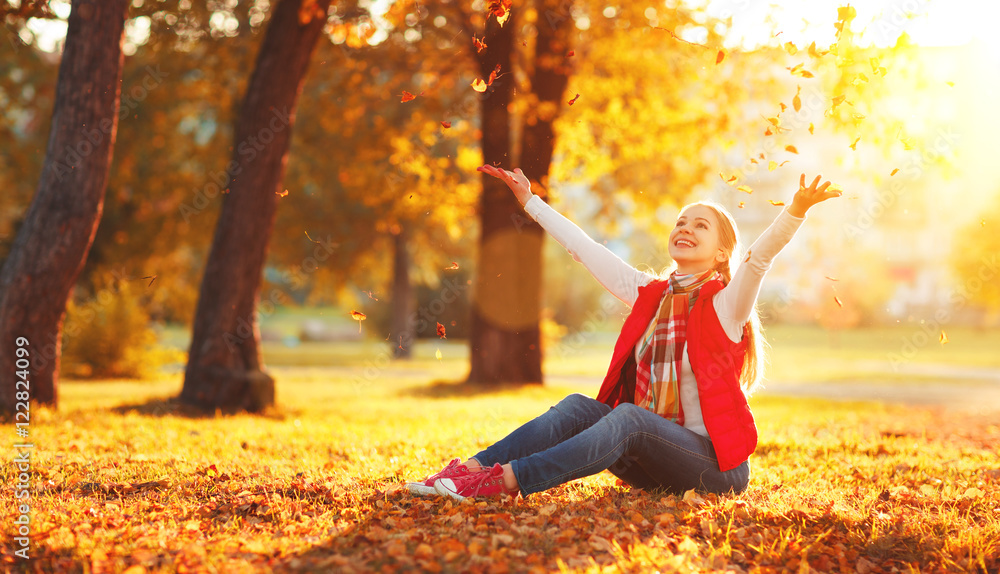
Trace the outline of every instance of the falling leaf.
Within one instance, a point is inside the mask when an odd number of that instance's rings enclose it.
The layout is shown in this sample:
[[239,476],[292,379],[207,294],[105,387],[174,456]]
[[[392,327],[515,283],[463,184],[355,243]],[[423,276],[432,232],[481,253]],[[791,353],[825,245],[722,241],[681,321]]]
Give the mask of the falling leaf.
[[744,262],[748,262],[751,258],[752,254],[752,249],[749,249],[746,256],[744,260]]
[[572,57],[575,55],[575,51],[571,50],[566,54],[567,59],[568,57]]
[[770,171],[774,171],[778,166],[777,162],[772,160],[770,160],[768,166],[768,170]]
[[914,139],[910,138],[902,138],[899,140],[903,143],[905,151],[906,150],[910,150],[914,149],[915,145]]
[[410,102],[408,101],[414,100],[416,96],[409,92],[404,90],[402,93],[401,99],[401,103]]
[[765,131],[764,134],[765,136],[769,136],[773,135],[773,133],[770,126],[768,126]]
[[940,334],[939,340],[942,345],[947,344],[949,341],[947,336],[945,332],[942,330]]
[[955,84],[953,83],[955,82],[947,81],[946,83],[948,86],[953,88]]
[[738,177],[735,175],[733,175],[728,178],[727,178],[720,172],[719,171],[719,175],[722,180],[728,184],[731,184],[737,181]]
[[853,150],[857,151],[856,150],[856,146],[860,139],[860,136],[858,136],[852,143],[849,147]]
[[895,174],[899,172],[899,170],[900,169],[896,168],[891,171],[890,176],[892,176],[897,175]]
[[771,205],[776,206],[783,206],[785,205],[784,202],[771,200],[768,200]]
[[758,164],[757,160],[754,158],[750,158],[750,163],[757,164]]
[[489,13],[496,17],[497,23],[502,27],[509,17],[512,0],[491,0],[488,9]]
[[744,204],[745,205],[743,201],[740,201],[738,204],[738,208],[744,208]]
[[476,78],[471,85],[474,90],[481,93],[485,92],[488,87],[486,81],[485,83],[482,79]]
[[779,102],[780,110],[781,113],[786,112],[784,111],[788,108],[787,107],[783,102]]
[[797,112],[801,110],[801,99],[800,97],[801,87],[797,85],[797,90],[796,94],[793,98],[792,102],[793,106],[793,109]]
[[445,339],[446,339],[446,331],[445,326],[438,322],[436,322],[436,333],[440,338]]
[[458,263],[453,261],[450,267],[444,269],[447,270],[455,270],[459,269],[459,265]]
[[367,316],[363,313],[352,309],[351,314],[351,318],[359,322],[359,334],[361,331],[361,321],[366,320]]
[[473,36],[472,39],[474,46],[476,49],[477,53],[482,53],[487,47],[487,45],[484,40],[485,39],[481,40]]
[[580,95],[578,92],[568,103],[569,105],[573,105],[577,100],[580,96]]
[[827,279],[831,281],[839,281],[838,279],[828,276],[823,276]]
[[858,73],[852,81],[852,85],[857,86],[863,83],[867,83],[870,81],[864,73]]
[[764,152],[760,152],[758,155],[759,159],[765,159],[765,155]]
[[857,112],[853,113],[851,117],[856,121],[859,121],[865,119],[866,117],[865,115]]
[[495,68],[491,72],[487,80],[487,85],[491,85],[500,76],[501,64],[497,64]]
[[725,51],[720,49],[717,54],[716,59],[716,65],[717,65],[723,61],[726,55]]
[[785,160],[781,162],[778,167],[781,167],[787,163],[791,162],[789,161],[791,160]]
[[784,44],[784,48],[786,52],[790,55],[795,55],[798,51],[797,47],[790,41]]
[[766,118],[769,123],[776,127],[780,126],[780,118],[776,117],[769,117],[767,118]]
[[450,121],[442,121],[441,124],[445,129],[450,128],[452,124]]
[[836,296],[834,296],[834,300],[838,306],[842,308],[843,306],[842,301]]
[[746,185],[741,185],[737,187],[738,192],[739,191],[744,192],[748,194],[752,194],[752,189],[750,186]]
[[278,191],[274,192],[280,197],[286,197],[288,194],[289,193],[287,189],[284,190],[279,192]]
[[814,125],[811,121],[808,128],[808,130],[810,134],[814,134]]
[[785,147],[785,151],[787,151],[791,153],[798,154],[797,148],[793,145],[788,145]]
[[818,50],[814,41],[808,46],[807,50],[810,56],[814,58],[820,58],[825,55],[829,53],[828,51],[822,51]]
[[442,354],[440,350],[441,349],[436,349],[435,354],[435,358],[439,360],[440,362],[442,359]]
[[839,95],[832,98],[832,104],[834,110],[837,106],[838,106],[845,101],[846,97],[845,95]]

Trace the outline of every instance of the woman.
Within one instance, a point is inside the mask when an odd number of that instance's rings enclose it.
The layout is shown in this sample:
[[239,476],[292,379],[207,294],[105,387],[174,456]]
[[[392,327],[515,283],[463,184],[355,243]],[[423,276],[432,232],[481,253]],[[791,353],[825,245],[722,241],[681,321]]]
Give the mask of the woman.
[[694,488],[715,493],[742,492],[749,482],[748,458],[757,445],[757,431],[746,398],[759,379],[764,354],[755,304],[760,284],[773,259],[795,233],[811,206],[842,194],[818,176],[806,187],[804,173],[792,202],[752,246],[738,268],[731,261],[738,248],[735,220],[721,205],[700,201],[683,208],[669,237],[669,253],[676,266],[665,280],[631,267],[531,193],[529,182],[520,169],[509,171],[486,165],[477,169],[504,181],[530,216],[582,263],[605,288],[632,308],[615,346],[612,361],[596,400],[579,394],[570,395],[546,412],[464,462],[456,458],[441,471],[407,487],[415,494],[439,494],[459,498],[535,493],[607,469],[634,487],[681,492]]

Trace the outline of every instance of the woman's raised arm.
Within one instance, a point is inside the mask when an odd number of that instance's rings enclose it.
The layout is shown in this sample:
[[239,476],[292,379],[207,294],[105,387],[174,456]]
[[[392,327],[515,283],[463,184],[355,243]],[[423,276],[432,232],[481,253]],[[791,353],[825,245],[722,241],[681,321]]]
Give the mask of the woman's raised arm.
[[616,297],[631,307],[638,296],[638,287],[646,284],[655,278],[632,267],[604,246],[596,242],[577,226],[531,193],[528,179],[519,168],[512,172],[489,165],[485,165],[476,169],[498,178],[505,182],[529,215],[537,222],[578,261],[582,263],[601,285]]

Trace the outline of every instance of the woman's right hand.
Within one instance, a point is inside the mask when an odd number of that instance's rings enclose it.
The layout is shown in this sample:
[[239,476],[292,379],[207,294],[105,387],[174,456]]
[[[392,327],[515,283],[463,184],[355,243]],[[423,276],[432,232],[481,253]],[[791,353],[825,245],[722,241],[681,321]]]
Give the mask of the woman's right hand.
[[477,168],[477,171],[483,172],[502,180],[510,188],[521,205],[524,206],[533,195],[530,189],[530,183],[527,177],[523,173],[520,168],[516,168],[513,172],[487,164]]

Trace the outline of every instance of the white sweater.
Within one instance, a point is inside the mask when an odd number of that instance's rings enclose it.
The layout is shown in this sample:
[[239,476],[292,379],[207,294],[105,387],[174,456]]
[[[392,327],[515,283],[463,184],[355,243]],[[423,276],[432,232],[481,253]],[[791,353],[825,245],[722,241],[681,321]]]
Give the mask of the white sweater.
[[[538,197],[534,195],[525,205],[526,212],[537,222],[578,261],[582,263],[607,290],[631,308],[638,296],[638,288],[656,279],[654,275],[640,271],[628,264],[604,246],[590,238],[585,232]],[[729,284],[715,295],[714,305],[723,329],[732,341],[737,342],[742,338],[743,327],[750,318],[762,281],[774,258],[790,240],[805,219],[788,214],[787,208],[782,210],[775,220],[750,248],[750,256],[739,264]],[[695,377],[685,347],[682,357],[680,377],[680,395],[685,427],[704,436],[708,436],[703,420]]]

